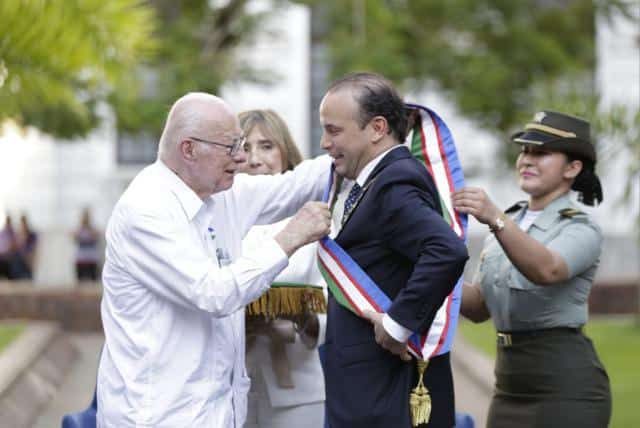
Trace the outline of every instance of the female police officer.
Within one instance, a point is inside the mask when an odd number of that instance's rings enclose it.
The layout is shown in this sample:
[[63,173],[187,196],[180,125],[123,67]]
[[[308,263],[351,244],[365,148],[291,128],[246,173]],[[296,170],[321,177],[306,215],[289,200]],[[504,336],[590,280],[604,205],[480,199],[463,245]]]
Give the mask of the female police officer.
[[601,230],[569,198],[570,190],[578,191],[578,200],[590,206],[602,201],[602,190],[595,172],[596,154],[590,139],[590,124],[582,119],[550,111],[536,113],[532,122],[512,137],[512,141],[523,146],[516,163],[520,188],[530,196],[528,202],[520,202],[502,213],[481,188],[464,188],[453,195],[454,206],[461,212],[469,213],[493,232],[485,243],[478,270],[471,284],[465,283],[461,312],[475,323],[492,318],[498,333],[495,394],[492,400],[487,423],[487,427],[606,427],[610,418],[611,402],[608,377],[590,341],[582,332],[588,313],[587,300],[598,263],[602,239]]

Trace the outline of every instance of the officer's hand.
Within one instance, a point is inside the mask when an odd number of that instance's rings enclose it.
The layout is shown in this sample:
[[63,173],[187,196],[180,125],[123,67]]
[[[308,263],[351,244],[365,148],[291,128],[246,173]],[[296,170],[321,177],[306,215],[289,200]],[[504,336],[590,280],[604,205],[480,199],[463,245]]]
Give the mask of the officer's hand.
[[487,224],[492,224],[502,213],[491,200],[483,189],[475,187],[465,187],[452,194],[451,200],[454,208],[460,212],[470,214],[476,218],[480,223]]

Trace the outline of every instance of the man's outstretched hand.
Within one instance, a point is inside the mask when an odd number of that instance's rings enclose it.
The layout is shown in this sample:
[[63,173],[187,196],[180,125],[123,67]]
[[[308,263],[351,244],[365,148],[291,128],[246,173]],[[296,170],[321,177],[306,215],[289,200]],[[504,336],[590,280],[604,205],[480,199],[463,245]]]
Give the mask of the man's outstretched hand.
[[318,240],[327,235],[330,231],[331,215],[328,205],[323,202],[307,202],[279,233],[275,237],[276,241],[288,256],[291,256],[296,250],[304,245]]

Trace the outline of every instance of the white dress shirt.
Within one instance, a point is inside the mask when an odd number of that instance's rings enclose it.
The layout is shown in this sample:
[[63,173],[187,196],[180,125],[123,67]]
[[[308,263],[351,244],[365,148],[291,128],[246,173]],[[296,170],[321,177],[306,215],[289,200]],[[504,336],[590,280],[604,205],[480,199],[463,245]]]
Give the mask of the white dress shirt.
[[[331,237],[334,239],[342,228],[342,220],[344,209],[344,204],[350,191],[354,184],[354,180],[344,179],[342,186],[338,194],[332,214]],[[406,342],[413,332],[398,323],[385,313],[382,320],[385,330],[396,340],[400,342]],[[363,187],[372,172],[379,163],[390,151],[404,146],[402,145],[397,145],[380,154],[369,162],[361,171],[355,181],[359,186]]]
[[279,272],[288,265],[287,257],[273,238],[267,239],[254,251],[241,255],[241,240],[253,224],[268,224],[292,215],[306,200],[319,198],[328,177],[330,158],[324,157],[302,163],[295,171],[275,176],[257,176],[237,175],[231,189],[218,193],[203,201],[175,174],[159,160],[139,173],[117,203],[108,224],[101,310],[105,339],[98,375],[98,426],[107,428],[150,427],[213,427],[217,428],[242,427],[246,416],[246,399],[249,383],[244,366],[244,306],[263,293]]

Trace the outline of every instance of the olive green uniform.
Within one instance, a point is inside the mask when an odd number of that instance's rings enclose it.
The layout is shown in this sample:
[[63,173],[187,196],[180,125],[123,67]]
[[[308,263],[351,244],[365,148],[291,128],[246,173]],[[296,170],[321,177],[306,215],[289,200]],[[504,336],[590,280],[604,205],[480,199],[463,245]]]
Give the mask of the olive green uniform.
[[[569,279],[552,285],[540,286],[528,280],[514,267],[493,235],[487,237],[474,283],[480,283],[486,304],[499,335],[496,368],[496,390],[492,401],[487,424],[488,428],[538,427],[543,428],[606,427],[610,418],[611,402],[608,377],[594,350],[592,343],[580,330],[588,318],[588,297],[599,260],[602,237],[600,229],[564,195],[552,202],[541,212],[526,232],[562,257],[569,269]],[[520,203],[506,211],[518,223],[526,211],[526,203]]]

